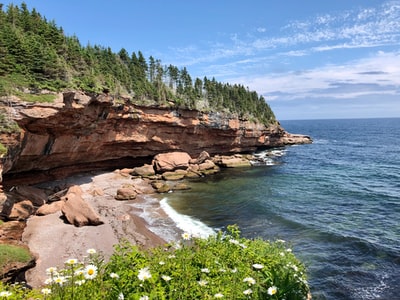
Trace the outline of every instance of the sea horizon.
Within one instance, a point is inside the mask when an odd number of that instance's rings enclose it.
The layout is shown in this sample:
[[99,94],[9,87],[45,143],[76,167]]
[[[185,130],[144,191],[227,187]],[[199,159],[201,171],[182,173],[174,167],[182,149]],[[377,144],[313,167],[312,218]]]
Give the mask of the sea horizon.
[[317,118],[297,119],[277,119],[278,122],[283,121],[283,122],[290,121],[322,121],[326,120],[328,121],[333,120],[331,121],[338,120],[360,120],[387,119],[399,119],[400,117],[400,116],[396,116],[392,117],[348,117],[350,118],[343,117],[339,117],[321,118]]

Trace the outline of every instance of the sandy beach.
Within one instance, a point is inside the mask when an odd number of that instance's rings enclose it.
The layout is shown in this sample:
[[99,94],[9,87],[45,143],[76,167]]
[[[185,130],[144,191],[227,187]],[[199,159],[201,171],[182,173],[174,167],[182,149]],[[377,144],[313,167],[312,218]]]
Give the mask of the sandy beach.
[[[65,223],[60,212],[44,216],[33,216],[28,220],[26,228],[23,234],[23,240],[29,247],[36,258],[36,267],[26,272],[26,282],[33,287],[39,287],[43,285],[46,278],[46,269],[50,267],[63,267],[66,260],[71,258],[82,259],[87,255],[86,251],[93,248],[107,259],[114,252],[114,246],[122,239],[127,239],[133,244],[146,248],[165,244],[166,240],[160,235],[151,230],[151,224],[142,217],[144,213],[148,215],[150,210],[153,218],[164,221],[157,225],[170,227],[174,224],[160,207],[158,199],[148,194],[152,189],[147,181],[140,179],[133,179],[118,171],[93,175],[84,175],[76,176],[60,181],[54,181],[40,186],[45,188],[66,187],[79,184],[83,192],[82,198],[89,203],[100,216],[104,224],[97,226],[88,226],[78,227]],[[142,191],[135,200],[127,201],[121,201],[115,200],[116,190],[124,184],[133,184],[137,190]],[[168,239],[177,239],[179,235],[179,228],[168,228]]]

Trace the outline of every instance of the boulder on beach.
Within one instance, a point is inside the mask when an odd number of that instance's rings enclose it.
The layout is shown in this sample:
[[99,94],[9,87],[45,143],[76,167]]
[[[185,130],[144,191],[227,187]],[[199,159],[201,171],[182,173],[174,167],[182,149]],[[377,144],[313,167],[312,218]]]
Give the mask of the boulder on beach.
[[104,222],[100,220],[100,217],[87,202],[84,201],[82,197],[82,189],[78,186],[73,186],[69,188],[67,194],[62,198],[65,203],[62,208],[62,213],[69,223],[79,227],[87,225],[100,225],[104,223]]
[[136,198],[137,194],[137,193],[134,187],[130,186],[125,186],[127,187],[122,187],[117,190],[117,193],[115,197],[116,200],[132,200]]
[[34,212],[34,207],[31,201],[27,200],[24,200],[14,204],[8,217],[11,220],[18,220],[20,221],[28,219]]
[[146,164],[140,167],[136,167],[132,170],[131,175],[136,176],[147,177],[151,177],[155,175],[155,171],[153,165]]
[[250,167],[251,163],[249,159],[248,158],[241,155],[235,155],[231,156],[217,156],[213,158],[213,160],[215,164],[224,168],[246,167]]
[[210,156],[208,152],[204,151],[202,151],[199,156],[195,159],[191,159],[190,162],[190,164],[199,164],[203,163],[207,160],[210,159]]
[[163,181],[155,181],[151,183],[152,187],[156,190],[157,193],[165,193],[170,191],[171,189],[171,188],[168,184]]
[[162,178],[167,181],[176,181],[181,180],[186,176],[187,172],[188,171],[182,170],[177,170],[173,172],[165,172],[162,174]]
[[168,153],[164,153],[158,154],[154,157],[152,165],[153,165],[156,172],[159,173],[163,173],[169,171],[174,171],[178,169],[181,169],[185,170],[189,167],[189,163],[191,159],[191,158],[189,154],[185,152],[172,152]]
[[42,205],[36,212],[36,215],[41,216],[43,216],[55,213],[62,210],[63,204],[64,206],[64,201],[56,201],[51,203]]
[[210,160],[207,160],[198,165],[199,167],[199,171],[202,171],[212,169],[216,167],[215,163]]

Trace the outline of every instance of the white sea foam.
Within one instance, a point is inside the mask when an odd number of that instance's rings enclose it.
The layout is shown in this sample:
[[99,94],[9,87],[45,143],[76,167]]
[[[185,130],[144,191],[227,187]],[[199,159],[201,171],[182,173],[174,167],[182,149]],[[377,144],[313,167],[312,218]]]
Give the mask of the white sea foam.
[[175,223],[177,227],[183,231],[188,233],[193,236],[205,238],[211,235],[215,234],[215,231],[199,220],[186,215],[182,215],[172,208],[168,203],[168,198],[163,198],[160,202],[160,206],[164,211]]
[[283,156],[287,153],[285,149],[267,149],[269,150],[262,151],[254,154],[255,159],[250,162],[254,165],[276,165],[277,163],[274,158]]
[[325,139],[316,139],[312,142],[315,144],[329,144],[329,140]]
[[286,150],[284,149],[282,150],[271,150],[270,153],[274,156],[280,157],[286,154]]
[[135,203],[131,204],[132,207],[136,209],[139,216],[145,220],[148,225],[148,229],[168,242],[176,241],[180,238],[180,234],[175,225],[174,221],[169,218],[170,217],[166,218],[162,212],[162,208],[160,207],[158,199],[156,199],[150,196],[145,196],[143,202]]
[[376,283],[371,285],[367,287],[357,288],[352,291],[351,292],[356,299],[378,299],[382,298],[382,294],[389,288],[388,284],[386,282],[387,279],[388,281],[389,275],[385,273],[384,274],[379,276],[382,277],[376,281]]

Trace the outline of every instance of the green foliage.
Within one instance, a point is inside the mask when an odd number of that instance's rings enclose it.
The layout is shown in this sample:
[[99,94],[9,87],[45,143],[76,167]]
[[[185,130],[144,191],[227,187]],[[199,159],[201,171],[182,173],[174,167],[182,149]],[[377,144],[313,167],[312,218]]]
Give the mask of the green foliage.
[[[89,255],[82,263],[73,258],[66,261],[63,269],[49,268],[47,272],[47,286],[41,290],[42,294],[39,299],[211,299],[223,297],[225,299],[306,299],[309,291],[304,267],[295,257],[284,241],[269,242],[260,239],[252,240],[241,238],[239,229],[235,226],[230,226],[227,233],[219,233],[206,239],[192,237],[186,233],[182,235],[182,240],[174,244],[170,244],[147,251],[140,250],[127,242],[122,242],[115,247],[115,252],[107,263],[92,249],[88,250]],[[7,291],[14,293],[13,287],[6,287]]]
[[164,106],[174,104],[179,107],[191,109],[199,109],[207,111],[225,111],[250,120],[257,120],[266,124],[276,123],[275,116],[263,97],[241,85],[234,85],[219,83],[215,79],[199,78],[193,79],[185,67],[180,69],[173,65],[166,66],[162,65],[161,61],[151,56],[146,60],[141,52],[129,54],[124,48],[117,53],[112,52],[111,48],[97,45],[82,46],[77,36],[65,36],[63,29],[57,26],[54,21],[48,21],[35,10],[29,11],[24,3],[20,7],[10,4],[5,12],[0,4],[0,95],[15,93],[16,89],[28,87],[32,89],[47,89],[53,91],[58,91],[69,88],[99,93],[106,87],[116,98],[121,94],[128,94],[134,97],[134,103]]
[[[7,147],[5,147],[1,142],[0,145],[0,158],[7,154],[8,150]],[[2,224],[1,220],[0,222],[0,226]]]
[[14,300],[29,299],[43,299],[43,297],[39,290],[31,290],[22,285],[18,284],[11,285],[7,285],[0,281],[0,299]]
[[0,133],[17,133],[20,129],[20,128],[17,123],[8,117],[6,117],[0,110]]
[[[18,132],[20,129],[17,123],[9,116],[7,112],[4,108],[0,107],[0,133],[11,133]],[[0,148],[0,153],[4,153],[4,149],[6,153],[7,152],[6,150],[4,145],[1,145]]]
[[24,263],[29,262],[32,258],[31,254],[30,253],[26,248],[14,245],[2,244],[0,244],[0,269],[2,269],[8,264],[14,262],[20,262]]

